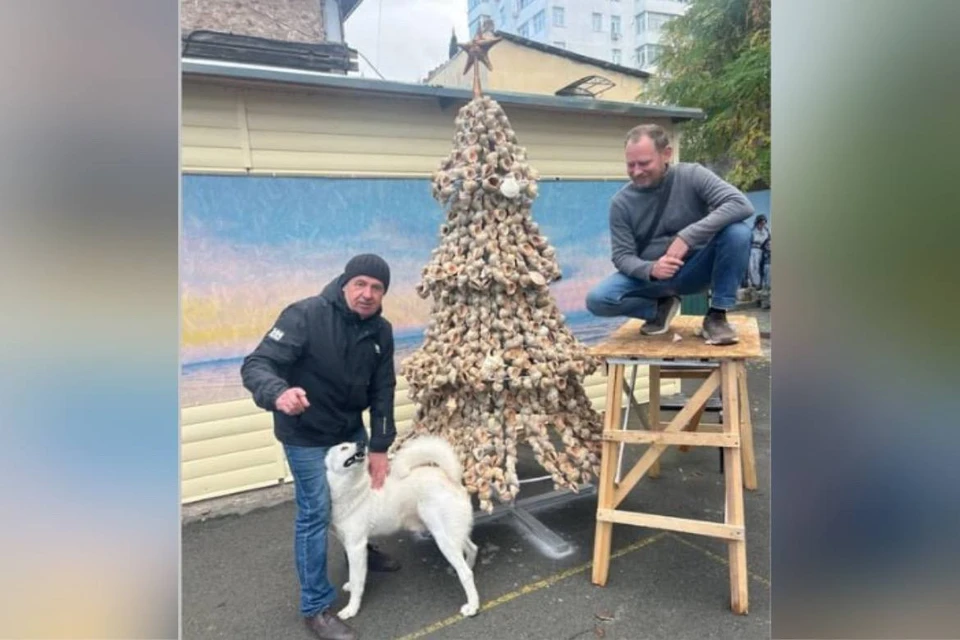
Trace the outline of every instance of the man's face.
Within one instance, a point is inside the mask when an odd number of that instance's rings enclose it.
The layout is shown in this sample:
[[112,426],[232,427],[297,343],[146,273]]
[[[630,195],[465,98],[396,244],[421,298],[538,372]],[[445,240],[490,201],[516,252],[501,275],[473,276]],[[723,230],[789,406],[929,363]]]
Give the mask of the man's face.
[[375,314],[380,309],[385,290],[383,283],[376,279],[368,276],[360,275],[351,278],[343,288],[346,301],[349,308],[365,319]]
[[662,179],[666,171],[666,165],[671,160],[672,150],[668,145],[661,153],[657,151],[653,140],[646,136],[642,136],[638,141],[627,144],[625,148],[625,156],[627,172],[633,183],[640,187],[647,187],[655,185]]

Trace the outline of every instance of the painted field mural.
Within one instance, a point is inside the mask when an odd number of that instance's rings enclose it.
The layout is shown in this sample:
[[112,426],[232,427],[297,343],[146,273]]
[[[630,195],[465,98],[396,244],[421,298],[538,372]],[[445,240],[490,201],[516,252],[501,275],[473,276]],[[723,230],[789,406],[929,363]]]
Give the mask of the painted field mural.
[[[355,253],[372,252],[382,255],[392,267],[392,282],[384,303],[384,312],[395,328],[397,364],[419,346],[432,301],[419,299],[414,290],[422,268],[436,245],[443,211],[431,197],[427,179],[369,179],[224,176],[183,176],[183,211],[181,264],[182,315],[181,400],[183,407],[249,398],[238,377],[242,358],[255,346],[284,307],[295,300],[319,293],[327,282],[339,275],[345,262]],[[623,182],[615,181],[542,182],[532,213],[555,250],[564,276],[550,288],[573,333],[589,344],[602,338],[623,321],[595,319],[583,308],[587,289],[612,271],[607,223],[608,201]]]

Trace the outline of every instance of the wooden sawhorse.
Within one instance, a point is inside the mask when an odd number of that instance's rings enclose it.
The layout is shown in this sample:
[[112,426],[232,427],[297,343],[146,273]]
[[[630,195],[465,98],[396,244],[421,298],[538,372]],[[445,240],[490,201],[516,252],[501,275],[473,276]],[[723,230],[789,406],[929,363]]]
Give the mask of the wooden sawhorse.
[[[698,316],[677,316],[666,335],[651,337],[640,335],[641,320],[628,321],[607,340],[591,349],[592,355],[604,358],[608,369],[607,390],[592,579],[594,584],[605,586],[609,575],[612,529],[614,523],[698,534],[728,540],[732,610],[740,615],[748,612],[748,597],[743,488],[756,489],[756,472],[744,360],[762,356],[758,326],[755,318],[730,315],[729,320],[739,334],[740,342],[729,346],[708,345],[695,334],[703,320]],[[621,510],[616,509],[645,474],[653,469],[668,445],[721,447],[723,451],[725,483],[725,522],[720,523]],[[621,421],[621,406],[624,384],[624,370],[627,365],[650,365],[650,415],[646,430],[626,430]],[[666,377],[703,378],[704,382],[669,423],[659,422],[659,382]],[[698,422],[708,399],[719,387],[723,405],[722,431],[717,432],[698,431]],[[618,443],[650,445],[646,451],[622,480],[618,482]],[[681,341],[674,341],[674,334],[680,335]]]

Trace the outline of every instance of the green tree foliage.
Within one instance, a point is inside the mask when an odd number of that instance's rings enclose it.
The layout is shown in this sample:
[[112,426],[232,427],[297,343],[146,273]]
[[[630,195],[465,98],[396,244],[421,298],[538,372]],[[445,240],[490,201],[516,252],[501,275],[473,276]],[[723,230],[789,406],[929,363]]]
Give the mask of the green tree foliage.
[[658,77],[652,79],[644,100],[703,109],[707,117],[705,121],[693,121],[683,127],[683,159],[708,164],[741,189],[747,190],[769,188],[770,181],[770,0],[694,0],[686,14],[671,21],[664,27],[663,48],[658,63]]

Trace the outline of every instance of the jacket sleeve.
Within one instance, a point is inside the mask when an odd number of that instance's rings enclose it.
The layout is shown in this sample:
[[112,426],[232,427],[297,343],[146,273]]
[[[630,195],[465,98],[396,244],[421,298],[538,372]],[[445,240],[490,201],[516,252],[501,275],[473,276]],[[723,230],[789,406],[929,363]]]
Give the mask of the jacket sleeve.
[[702,201],[706,203],[709,213],[703,218],[681,230],[677,235],[690,247],[702,246],[711,240],[715,234],[732,223],[745,220],[755,213],[753,206],[742,192],[701,165],[694,165],[693,184],[695,191]]
[[396,433],[394,414],[394,404],[396,381],[394,366],[394,342],[391,327],[387,327],[382,346],[382,353],[380,361],[371,380],[369,391],[371,402],[371,426],[370,451],[376,453],[386,452],[393,443]]
[[241,367],[241,374],[243,386],[250,391],[257,406],[266,410],[275,411],[275,400],[290,386],[285,378],[287,368],[298,359],[306,347],[307,337],[306,313],[302,305],[291,305],[282,312],[273,326],[253,352],[246,356]]
[[641,259],[637,254],[637,250],[642,251],[644,247],[636,247],[636,241],[628,219],[628,215],[623,206],[614,201],[610,205],[609,222],[611,239],[612,261],[619,272],[630,277],[640,280],[649,280],[654,261]]

